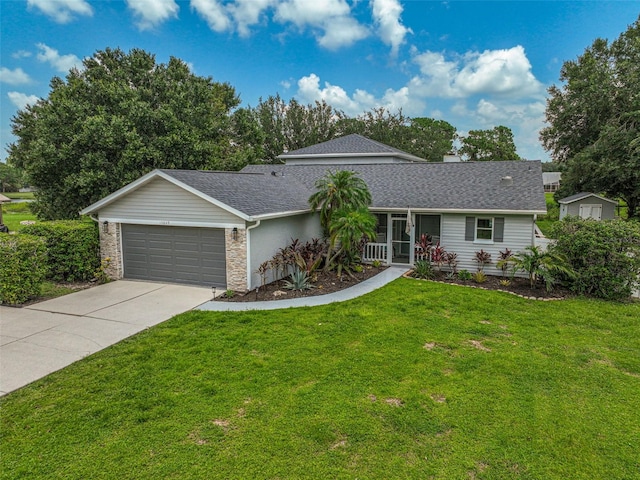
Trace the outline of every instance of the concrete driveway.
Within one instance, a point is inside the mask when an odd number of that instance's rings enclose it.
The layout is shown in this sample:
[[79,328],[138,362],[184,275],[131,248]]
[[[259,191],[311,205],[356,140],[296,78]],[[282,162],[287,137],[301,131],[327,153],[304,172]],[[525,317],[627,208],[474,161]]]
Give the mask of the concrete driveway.
[[209,288],[120,280],[22,308],[0,306],[0,396],[13,391],[121,340],[170,318],[175,315],[192,309],[211,299],[212,293]]

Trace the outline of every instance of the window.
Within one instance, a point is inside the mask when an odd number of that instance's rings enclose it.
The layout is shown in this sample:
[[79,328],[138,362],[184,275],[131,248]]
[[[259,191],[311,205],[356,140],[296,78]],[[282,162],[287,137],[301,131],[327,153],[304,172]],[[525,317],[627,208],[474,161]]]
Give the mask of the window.
[[504,236],[504,231],[505,217],[466,217],[465,230],[465,241],[469,241],[482,243],[503,242]]
[[493,218],[476,218],[476,233],[475,240],[485,240],[489,241],[493,240]]

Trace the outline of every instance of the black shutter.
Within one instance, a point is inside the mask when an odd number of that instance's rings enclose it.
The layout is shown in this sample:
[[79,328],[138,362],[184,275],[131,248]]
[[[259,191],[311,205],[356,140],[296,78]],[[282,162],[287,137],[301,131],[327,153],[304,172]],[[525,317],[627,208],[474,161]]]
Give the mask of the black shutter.
[[465,241],[474,241],[475,239],[475,217],[466,217],[465,237]]
[[504,217],[497,217],[495,218],[494,219],[494,241],[497,242],[503,242],[504,240]]

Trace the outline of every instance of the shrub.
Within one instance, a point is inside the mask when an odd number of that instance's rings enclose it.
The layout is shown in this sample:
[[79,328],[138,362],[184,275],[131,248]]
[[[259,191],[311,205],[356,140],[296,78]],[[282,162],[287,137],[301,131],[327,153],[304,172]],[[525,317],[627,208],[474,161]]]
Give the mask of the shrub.
[[416,278],[425,279],[430,279],[434,278],[434,272],[431,263],[427,260],[419,260],[415,262],[413,271],[412,276]]
[[478,269],[479,271],[483,271],[485,266],[491,263],[491,255],[489,252],[485,252],[482,248],[480,251],[475,252],[475,260],[478,264]]
[[596,221],[592,220],[582,220],[575,217],[567,217],[553,227],[553,236],[557,239],[553,249],[566,257],[575,273],[575,278],[570,280],[569,285],[572,291],[578,294],[588,295],[610,300],[616,300],[628,298],[639,283],[640,269],[640,224],[631,221],[615,220]]
[[283,288],[291,290],[305,290],[313,288],[313,286],[310,282],[309,276],[306,271],[297,268],[290,276],[291,281],[286,280]]
[[530,286],[533,290],[540,279],[545,283],[547,291],[551,291],[554,285],[562,278],[573,278],[574,274],[565,256],[551,249],[544,251],[539,246],[527,246],[524,251],[518,253],[512,257],[515,270],[521,270],[527,273],[530,281]]
[[55,281],[81,281],[91,280],[100,266],[98,229],[96,224],[83,221],[68,221],[56,221],[42,222],[25,227],[22,232],[27,234],[44,237],[47,247],[47,277]]
[[457,275],[459,280],[464,281],[468,281],[472,279],[474,277],[473,276],[468,270],[464,269],[462,270],[460,270]]
[[476,283],[481,284],[486,282],[487,278],[487,277],[483,270],[477,270],[473,275],[473,279]]
[[40,293],[40,288],[46,272],[46,247],[43,239],[28,235],[10,235],[0,234],[0,302],[8,304],[21,304]]

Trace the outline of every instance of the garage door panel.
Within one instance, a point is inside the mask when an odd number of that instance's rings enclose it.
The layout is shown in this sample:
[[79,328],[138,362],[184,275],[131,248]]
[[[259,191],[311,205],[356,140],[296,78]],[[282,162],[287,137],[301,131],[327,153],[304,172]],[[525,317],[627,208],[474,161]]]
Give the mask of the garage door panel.
[[124,264],[124,277],[129,278],[224,287],[226,282],[225,239],[223,229],[137,225],[122,224],[122,237]]

